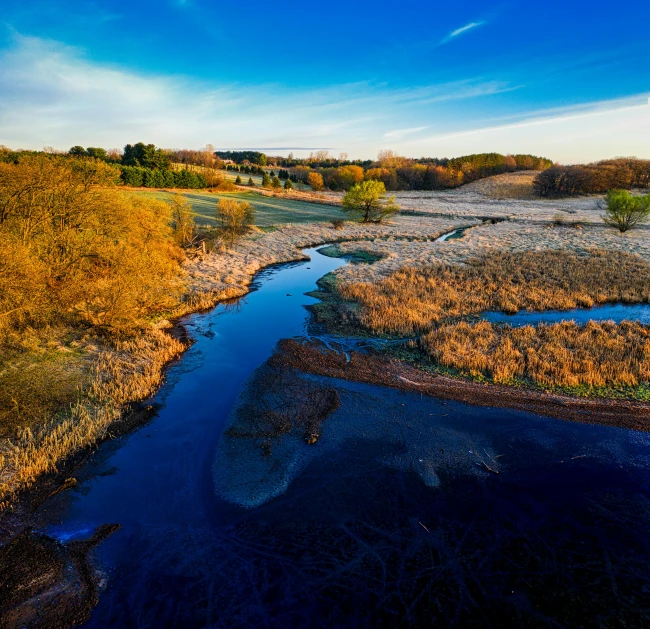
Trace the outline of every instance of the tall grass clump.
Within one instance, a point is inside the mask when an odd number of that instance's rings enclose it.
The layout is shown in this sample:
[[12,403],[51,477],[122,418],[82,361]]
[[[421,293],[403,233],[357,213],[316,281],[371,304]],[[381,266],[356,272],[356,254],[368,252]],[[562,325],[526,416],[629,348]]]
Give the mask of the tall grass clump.
[[650,328],[633,322],[624,322],[618,325],[612,322],[590,322],[583,326],[571,321],[547,325],[513,327],[496,325],[483,321],[476,323],[461,322],[444,325],[420,337],[420,345],[437,363],[475,376],[487,375],[496,382],[507,383],[517,379],[529,379],[541,386],[548,387],[558,386],[567,387],[602,387],[606,386],[633,387],[650,380]]

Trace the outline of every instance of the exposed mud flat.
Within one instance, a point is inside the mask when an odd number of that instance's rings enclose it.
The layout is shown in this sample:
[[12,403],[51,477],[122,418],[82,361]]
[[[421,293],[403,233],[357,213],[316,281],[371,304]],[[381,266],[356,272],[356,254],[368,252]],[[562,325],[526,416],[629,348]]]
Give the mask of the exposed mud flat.
[[72,541],[64,544],[46,535],[26,529],[0,548],[0,626],[4,629],[34,628],[61,629],[82,623],[89,618],[92,608],[97,604],[99,590],[102,578],[100,572],[90,563],[89,554],[92,549],[118,529],[120,525],[103,525],[96,530],[88,540]]
[[280,351],[272,359],[279,364],[293,367],[309,373],[390,387],[434,397],[453,400],[480,406],[509,408],[572,421],[620,427],[650,432],[650,403],[589,398],[578,398],[508,386],[476,383],[468,380],[437,375],[419,369],[406,362],[375,355],[353,352],[347,357],[339,353],[326,350],[316,344],[303,343],[293,340],[285,340],[279,344]]

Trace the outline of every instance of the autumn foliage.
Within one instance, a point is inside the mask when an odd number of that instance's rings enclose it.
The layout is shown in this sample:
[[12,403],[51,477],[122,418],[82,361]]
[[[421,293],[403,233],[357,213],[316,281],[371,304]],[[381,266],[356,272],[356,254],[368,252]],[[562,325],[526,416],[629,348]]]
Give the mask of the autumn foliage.
[[115,170],[97,160],[27,156],[16,163],[0,163],[0,338],[6,338],[26,326],[42,326],[53,322],[121,327],[132,325],[144,317],[161,312],[175,304],[179,289],[179,265],[182,255],[173,238],[169,205],[163,202],[124,195],[114,188]]

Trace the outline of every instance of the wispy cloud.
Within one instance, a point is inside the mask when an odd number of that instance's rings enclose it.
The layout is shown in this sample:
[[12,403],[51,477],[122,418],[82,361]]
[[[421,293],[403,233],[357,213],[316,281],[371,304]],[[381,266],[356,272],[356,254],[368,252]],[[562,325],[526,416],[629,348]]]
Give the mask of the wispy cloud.
[[440,41],[438,45],[443,45],[450,42],[455,38],[485,24],[485,21],[475,21],[477,22],[472,22],[465,25],[452,31],[445,37]]
[[416,127],[401,129],[394,130],[384,133],[383,138],[399,138],[416,133],[423,131],[429,128],[428,126],[419,126],[421,127]]
[[167,147],[200,146],[207,142],[222,146],[261,145],[326,145],[351,150],[381,136],[388,127],[394,139],[423,129],[407,124],[430,114],[440,103],[478,98],[513,88],[502,82],[467,80],[434,85],[395,89],[387,85],[362,82],[311,89],[276,85],[218,84],[180,76],[150,75],[89,61],[80,50],[54,42],[15,34],[12,48],[0,53],[0,83],[3,87],[3,96],[0,100],[0,142],[14,147],[37,148],[45,144],[64,149],[73,144],[115,146],[142,139]]
[[16,35],[11,48],[0,52],[0,143],[16,148],[40,148],[45,145],[66,149],[73,145],[115,147],[142,140],[166,147],[199,147],[208,142],[224,148],[245,146],[294,147],[326,146],[345,151],[354,157],[368,157],[390,142],[392,148],[409,155],[451,156],[486,151],[543,153],[561,161],[581,161],[626,154],[649,157],[650,111],[646,96],[523,113],[481,122],[468,113],[460,120],[449,103],[467,103],[518,89],[506,82],[475,79],[406,88],[361,81],[356,83],[309,89],[276,84],[214,83],[181,76],[145,74],[120,67],[92,62],[78,49],[50,41]]

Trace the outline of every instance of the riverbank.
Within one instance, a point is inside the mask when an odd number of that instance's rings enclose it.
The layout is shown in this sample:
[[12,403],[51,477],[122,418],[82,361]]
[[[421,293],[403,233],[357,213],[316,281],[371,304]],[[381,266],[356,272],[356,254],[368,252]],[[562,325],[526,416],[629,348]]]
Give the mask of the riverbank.
[[[354,266],[314,253],[311,263],[288,266],[261,276],[240,309],[223,307],[187,320],[190,335],[198,341],[170,371],[170,385],[163,388],[159,400],[164,401],[154,425],[113,446],[107,444],[75,472],[78,488],[54,494],[40,512],[39,527],[67,547],[70,539],[85,539],[100,523],[121,522],[124,530],[113,538],[100,557],[112,570],[110,581],[91,620],[92,626],[117,626],[143,606],[165,597],[190,625],[203,626],[216,622],[215,614],[230,613],[235,598],[229,594],[227,604],[214,605],[213,596],[227,585],[214,581],[222,574],[237,584],[250,583],[248,568],[233,568],[232,558],[219,555],[232,539],[240,550],[239,536],[243,536],[246,547],[256,547],[265,530],[272,531],[275,542],[296,539],[295,534],[279,535],[277,526],[268,526],[264,514],[255,511],[242,527],[241,513],[222,531],[212,518],[228,517],[228,510],[215,501],[209,477],[215,446],[222,441],[230,410],[236,407],[238,393],[256,369],[267,361],[278,341],[305,334],[305,307],[315,301],[304,294],[319,278]],[[502,410],[480,418],[489,438],[480,440],[486,449],[486,467],[474,455],[473,433],[462,446],[436,431],[437,421],[458,420],[453,433],[466,429],[472,413],[479,413],[476,394],[467,399],[473,405],[466,415],[456,415],[444,401],[427,400],[428,396],[454,399],[443,387],[419,386],[420,372],[404,372],[402,363],[394,370],[385,358],[365,364],[365,355],[354,351],[346,356],[332,352],[338,361],[330,375],[347,374],[352,382],[356,372],[387,379],[376,383],[401,391],[412,391],[411,402],[436,406],[425,410],[411,406],[399,422],[390,414],[410,401],[384,388],[373,395],[391,398],[377,413],[367,413],[377,399],[343,395],[346,406],[338,404],[328,389],[340,385],[325,383],[322,410],[340,407],[336,413],[350,410],[349,403],[356,400],[369,428],[367,445],[351,439],[354,460],[370,457],[363,469],[385,496],[385,478],[377,482],[385,463],[405,469],[402,455],[403,433],[410,433],[418,447],[411,459],[433,491],[446,469],[429,460],[438,449],[442,458],[469,453],[468,469],[492,482],[493,470],[499,471],[499,480],[508,480],[508,461],[501,467],[505,444],[493,450],[491,440]],[[293,436],[298,446],[334,467],[326,454],[331,434],[343,431],[335,416],[322,422],[321,412],[305,425],[297,422],[283,444]],[[422,485],[414,486],[418,507],[409,514],[405,540],[413,534],[430,535],[418,522],[426,526],[440,519],[436,513],[421,515]],[[304,514],[323,496],[341,496],[341,492],[325,488],[314,493],[295,512],[307,530],[316,531],[328,553],[332,550],[329,541]],[[351,498],[340,513],[349,513],[351,505],[362,504],[359,523],[366,521],[367,510],[382,502],[371,498],[359,487],[359,470],[356,466],[347,484],[368,500],[367,504]],[[251,461],[269,462],[269,457],[284,457],[284,451],[274,446],[271,453],[256,447],[251,460],[236,449],[231,452],[232,460],[250,472]],[[376,455],[372,450],[379,436],[391,426],[397,431],[399,447]],[[298,547],[297,574],[303,574],[304,553],[319,548],[315,540]],[[434,431],[424,448],[419,430],[413,430],[411,419],[421,421],[421,430]],[[270,506],[276,509],[281,522],[286,522],[287,511],[284,498]],[[173,612],[158,604],[155,619],[163,625]],[[321,370],[332,362],[320,352],[311,362]],[[246,485],[250,477],[235,466],[234,482]],[[540,419],[525,415],[516,435]],[[282,493],[300,468],[300,464],[276,488]],[[573,430],[565,424],[550,421],[551,430]],[[98,584],[103,575],[95,567],[87,564]],[[282,556],[265,543],[264,555]],[[581,449],[561,457],[583,457]],[[399,491],[388,492],[402,500],[404,484]],[[313,515],[322,525],[323,511],[316,511]],[[484,406],[504,407],[498,399]],[[347,526],[349,519],[336,516],[336,521]],[[404,508],[388,504],[387,513]],[[256,560],[246,558],[246,566],[259,565]],[[281,360],[286,340],[274,360]],[[180,581],[189,583],[189,589],[176,586]],[[275,414],[270,419],[282,421],[287,418]],[[202,581],[192,581],[196,575],[205,575]],[[383,512],[377,522],[388,521]],[[318,394],[305,388],[301,394]],[[237,595],[250,590],[235,588]],[[408,479],[419,478],[409,471]],[[341,532],[349,542],[348,530]],[[254,485],[247,490],[257,495]],[[497,389],[483,387],[490,394]],[[440,492],[428,496],[434,501]]]
[[611,400],[591,398],[581,398],[495,384],[478,383],[470,380],[439,375],[420,369],[406,361],[370,353],[349,352],[347,356],[313,344],[283,340],[273,360],[278,365],[295,368],[307,373],[369,384],[385,386],[404,391],[417,392],[427,396],[466,403],[476,406],[499,407],[530,412],[540,415],[578,422],[611,426],[650,432],[650,403],[635,402],[628,400]]
[[[187,340],[180,340],[167,332],[175,329],[168,320],[159,320],[150,328],[141,330],[139,336],[117,343],[114,348],[100,343],[89,356],[87,369],[92,374],[92,382],[86,395],[72,405],[69,412],[36,429],[23,431],[16,437],[2,440],[0,444],[0,508],[6,509],[21,491],[28,489],[43,474],[66,476],[65,460],[103,440],[130,428],[124,422],[124,412],[131,405],[145,400],[157,390],[164,378],[164,368],[187,348]],[[207,254],[185,262],[185,269],[188,279],[188,290],[184,301],[172,314],[175,320],[190,313],[205,310],[220,302],[238,298],[247,294],[257,273],[267,267],[306,259],[301,249],[314,245],[352,240],[396,239],[401,242],[405,239],[430,241],[451,229],[467,225],[468,221],[430,220],[425,227],[416,218],[400,218],[392,223],[372,226],[348,223],[340,231],[327,224],[289,225],[273,232],[254,235],[243,240],[232,249],[220,254]]]

